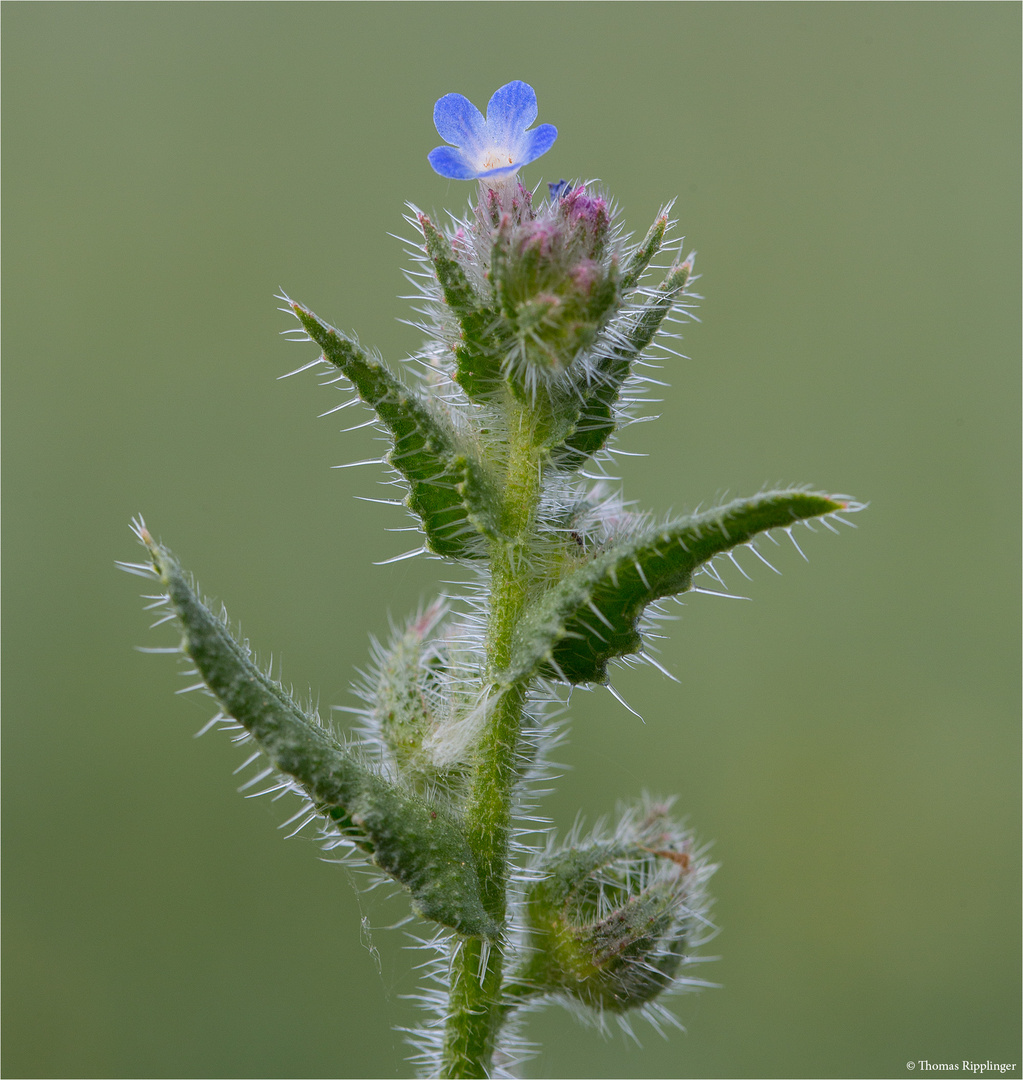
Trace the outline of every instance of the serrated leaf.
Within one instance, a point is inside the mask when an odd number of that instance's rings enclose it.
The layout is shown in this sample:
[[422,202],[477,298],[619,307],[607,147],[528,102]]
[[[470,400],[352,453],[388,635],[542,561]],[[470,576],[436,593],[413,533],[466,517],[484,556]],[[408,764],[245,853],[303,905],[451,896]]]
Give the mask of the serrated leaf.
[[655,600],[689,590],[695,570],[715,557],[751,541],[757,534],[848,509],[849,504],[831,496],[799,490],[768,492],[657,526],[647,526],[596,555],[569,574],[526,613],[522,621],[509,674],[512,680],[528,678],[537,671],[573,683],[606,682],[608,660],[639,652],[642,646],[638,623],[646,607]]
[[445,557],[473,559],[485,557],[485,547],[478,540],[487,530],[496,531],[495,520],[488,510],[496,504],[485,469],[453,429],[445,416],[342,333],[296,302],[290,305],[310,336],[322,348],[325,359],[343,372],[393,435],[394,445],[387,458],[410,485],[406,504],[420,518],[430,550]]
[[414,907],[424,916],[467,935],[497,938],[500,929],[485,910],[480,898],[478,872],[460,820],[447,806],[413,796],[362,764],[328,731],[298,705],[279,683],[272,680],[253,663],[246,645],[236,641],[223,620],[214,615],[196,593],[174,556],[142,530],[141,535],[150,552],[154,565],[184,632],[184,648],[221,708],[248,730],[277,770],[294,779],[320,811],[333,820],[367,852],[375,864],[409,889]]
[[639,309],[611,322],[604,334],[606,344],[603,352],[596,359],[594,375],[584,394],[573,429],[558,449],[553,452],[552,461],[557,468],[573,472],[605,445],[617,427],[616,406],[623,386],[631,373],[632,365],[646,347],[650,345],[679,295],[683,292],[692,270],[691,263],[684,263],[670,271],[655,293]]

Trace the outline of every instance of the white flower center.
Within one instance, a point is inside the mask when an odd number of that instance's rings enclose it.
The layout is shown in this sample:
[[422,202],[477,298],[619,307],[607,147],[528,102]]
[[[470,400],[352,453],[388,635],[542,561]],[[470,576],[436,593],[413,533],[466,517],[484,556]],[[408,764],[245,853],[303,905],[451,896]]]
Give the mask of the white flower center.
[[480,171],[487,171],[492,169],[505,167],[514,164],[514,158],[505,150],[490,149],[483,157],[480,167]]

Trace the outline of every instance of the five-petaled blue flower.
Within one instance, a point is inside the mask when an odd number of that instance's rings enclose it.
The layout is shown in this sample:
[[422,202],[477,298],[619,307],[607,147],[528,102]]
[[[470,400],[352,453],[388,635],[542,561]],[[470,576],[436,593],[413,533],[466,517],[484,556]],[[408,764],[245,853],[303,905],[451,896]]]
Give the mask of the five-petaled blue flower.
[[513,81],[497,90],[488,103],[486,119],[465,96],[455,93],[446,94],[436,102],[434,113],[435,124],[440,136],[453,145],[434,148],[427,157],[436,173],[451,179],[467,179],[512,176],[520,167],[533,161],[550,149],[557,136],[557,129],[552,124],[544,124],[532,130],[526,130],[537,118],[537,101],[535,91],[525,82]]

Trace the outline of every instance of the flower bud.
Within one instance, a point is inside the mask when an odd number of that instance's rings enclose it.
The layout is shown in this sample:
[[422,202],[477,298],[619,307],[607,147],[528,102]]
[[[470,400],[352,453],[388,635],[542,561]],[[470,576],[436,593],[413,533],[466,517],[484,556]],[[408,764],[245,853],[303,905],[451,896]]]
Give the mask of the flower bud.
[[462,692],[470,648],[465,644],[465,625],[446,623],[447,607],[440,600],[418,613],[396,632],[386,648],[376,643],[374,673],[356,692],[367,702],[365,735],[380,748],[393,776],[419,795],[457,795],[467,775],[466,739],[472,736],[475,698]]
[[580,186],[533,214],[503,213],[495,229],[491,257],[491,277],[497,305],[516,348],[519,370],[512,370],[513,377],[533,388],[539,374],[563,374],[582,350],[591,343],[619,298],[617,256],[608,252],[611,220],[606,201]]
[[691,950],[705,938],[709,924],[705,915],[707,904],[703,887],[714,868],[703,864],[692,848],[692,838],[670,819],[666,805],[648,805],[624,814],[613,838],[593,837],[579,845],[547,853],[526,896],[526,914],[531,952],[521,978],[537,992],[562,995],[602,1012],[622,1013],[644,1005],[672,987]]
[[431,667],[431,656],[427,647],[427,637],[443,616],[444,610],[440,604],[435,604],[410,620],[406,627],[396,634],[388,647],[378,651],[376,681],[372,691],[372,717],[379,735],[399,773],[419,764],[423,741],[434,728],[434,715],[440,698]]
[[567,224],[572,232],[574,241],[590,259],[598,259],[603,256],[610,230],[610,216],[605,198],[591,195],[582,184],[560,198],[556,204],[559,218]]

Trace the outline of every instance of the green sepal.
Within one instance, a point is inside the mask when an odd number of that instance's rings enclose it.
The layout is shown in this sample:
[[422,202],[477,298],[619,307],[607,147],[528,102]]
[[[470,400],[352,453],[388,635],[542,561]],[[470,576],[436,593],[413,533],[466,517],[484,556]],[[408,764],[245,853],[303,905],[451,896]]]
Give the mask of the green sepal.
[[661,248],[668,225],[668,214],[662,211],[648,231],[644,239],[632,253],[622,273],[621,286],[623,293],[633,288],[638,284],[649,265]]
[[664,320],[685,288],[692,271],[691,263],[686,262],[672,269],[653,295],[636,311],[631,311],[611,321],[603,336],[608,343],[596,359],[589,386],[584,391],[583,400],[577,411],[578,418],[572,431],[552,456],[552,462],[559,469],[573,471],[579,468],[605,445],[618,426],[615,409],[622,388],[638,356],[652,342]]
[[799,490],[768,492],[657,526],[648,525],[591,557],[552,588],[524,615],[508,675],[512,681],[528,678],[537,671],[571,683],[606,682],[608,660],[641,651],[642,643],[638,623],[645,608],[655,600],[688,591],[695,571],[716,556],[747,543],[759,533],[847,509],[849,504],[826,495]]
[[502,377],[501,364],[502,351],[500,342],[495,335],[497,320],[496,312],[483,305],[456,256],[449,239],[422,213],[416,213],[426,244],[426,252],[432,263],[446,302],[461,327],[461,340],[455,347],[456,365],[454,378],[473,401],[484,401],[492,396]]
[[458,437],[446,417],[343,334],[294,301],[290,306],[314,341],[322,348],[325,359],[342,371],[392,434],[394,443],[387,460],[410,484],[406,504],[420,518],[430,550],[446,557],[473,559],[486,557],[480,534],[497,528],[486,508],[496,505],[484,467]]
[[413,796],[359,762],[329,731],[297,705],[286,690],[254,665],[247,646],[236,640],[223,620],[214,615],[196,593],[174,556],[142,529],[141,535],[184,632],[183,647],[221,708],[249,732],[276,769],[297,781],[316,807],[359,845],[376,865],[409,890],[414,908],[423,916],[468,936],[498,937],[501,930],[485,910],[480,898],[478,872],[460,820],[447,806]]

